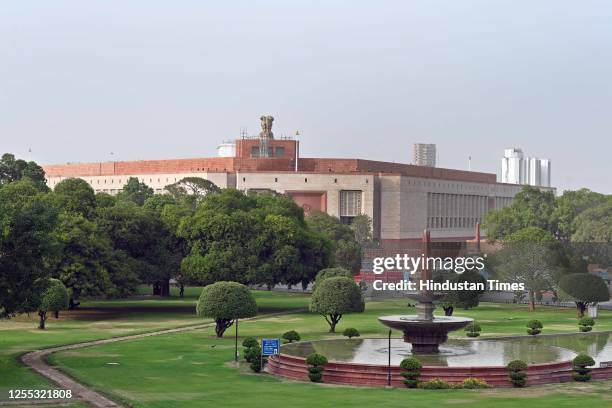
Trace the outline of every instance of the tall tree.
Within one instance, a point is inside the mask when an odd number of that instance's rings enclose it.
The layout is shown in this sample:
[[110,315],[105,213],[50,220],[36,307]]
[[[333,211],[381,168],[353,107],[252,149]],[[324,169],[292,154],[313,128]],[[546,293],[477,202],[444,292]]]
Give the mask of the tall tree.
[[563,254],[559,249],[559,245],[551,233],[536,227],[528,227],[509,235],[504,242],[504,248],[490,257],[488,262],[496,276],[512,282],[523,283],[528,291],[530,310],[535,310],[536,293],[546,290],[555,290],[559,278],[565,271]]
[[154,190],[148,186],[144,182],[140,182],[137,177],[130,177],[121,192],[117,194],[117,198],[121,200],[128,201],[132,202],[140,206],[142,206],[146,200],[154,194]]
[[45,174],[43,169],[39,165],[32,161],[28,162],[20,159],[16,159],[14,155],[5,152],[0,159],[0,185],[6,184],[23,179],[28,179],[41,191],[48,191],[46,184]]
[[555,200],[554,194],[550,191],[542,191],[534,187],[526,186],[515,197],[512,204],[500,210],[488,212],[485,218],[484,226],[487,232],[487,238],[492,241],[498,240],[502,240],[509,235],[524,228],[531,227],[536,227],[550,232],[554,234],[557,230],[552,214],[554,210]]
[[361,268],[362,252],[362,248],[356,239],[354,230],[349,226],[341,223],[338,218],[322,212],[317,212],[307,217],[307,222],[310,228],[328,238],[331,242],[334,255],[333,260],[333,266],[343,267],[349,270],[354,274],[358,274]]
[[96,206],[96,198],[94,190],[91,187],[86,181],[78,178],[69,178],[59,182],[54,189],[54,193],[57,199],[61,209],[65,212],[69,212],[81,215],[88,218],[92,217]]
[[175,201],[193,209],[199,204],[206,195],[217,193],[221,190],[212,182],[203,178],[193,177],[186,177],[173,184],[166,186],[165,189],[175,200]]
[[57,222],[58,212],[49,196],[42,193],[36,184],[29,180],[21,180],[4,185],[0,191],[0,317],[7,317],[19,312],[32,311],[30,301],[34,298],[34,282],[39,279],[46,278],[51,272],[50,266],[55,262],[59,249],[54,232]]
[[304,285],[311,281],[319,270],[329,264],[330,243],[323,237],[309,230],[304,220],[303,211],[286,196],[266,194],[248,195],[233,189],[226,189],[217,194],[206,196],[193,215],[182,220],[178,234],[188,242],[189,252],[182,262],[182,268],[189,277],[206,285],[220,280],[235,281],[242,283],[264,284],[270,287],[278,283],[296,284],[300,282]]
[[57,237],[62,245],[62,249],[54,273],[70,291],[69,309],[72,309],[79,305],[78,300],[82,297],[102,296],[115,294],[117,289],[112,281],[109,268],[113,263],[113,249],[107,236],[99,230],[97,224],[80,214],[69,212],[65,212],[60,215],[60,221],[56,230]]
[[577,226],[575,222],[576,217],[584,211],[602,204],[606,201],[606,196],[602,194],[591,191],[587,189],[581,189],[576,191],[565,191],[561,196],[556,199],[555,208],[552,214],[552,218],[557,226],[557,237],[561,240],[565,242],[569,241],[576,231]]

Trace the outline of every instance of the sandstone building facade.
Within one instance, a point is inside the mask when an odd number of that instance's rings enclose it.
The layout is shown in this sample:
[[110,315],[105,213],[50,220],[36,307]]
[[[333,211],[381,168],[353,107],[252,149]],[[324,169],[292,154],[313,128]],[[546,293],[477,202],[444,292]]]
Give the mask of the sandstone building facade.
[[244,190],[272,190],[288,194],[308,212],[323,210],[349,224],[354,216],[364,212],[373,219],[373,236],[384,244],[418,241],[426,227],[430,229],[433,240],[461,241],[474,238],[475,227],[489,210],[507,206],[522,186],[499,183],[493,174],[357,159],[299,158],[299,142],[295,140],[266,138],[263,154],[261,138],[236,140],[235,145],[235,156],[231,157],[91,163],[80,163],[44,166],[49,187],[53,188],[61,180],[71,177],[81,178],[88,182],[96,192],[119,193],[130,177],[136,177],[159,193],[163,192],[165,187],[185,177],[200,177],[210,180],[220,187]]

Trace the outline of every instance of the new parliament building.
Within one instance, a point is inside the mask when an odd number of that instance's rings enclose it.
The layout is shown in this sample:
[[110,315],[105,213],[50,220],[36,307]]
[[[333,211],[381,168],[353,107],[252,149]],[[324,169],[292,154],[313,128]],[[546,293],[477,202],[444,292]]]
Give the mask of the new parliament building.
[[52,188],[63,179],[77,177],[87,181],[96,192],[119,193],[130,177],[136,177],[159,193],[163,192],[165,187],[186,177],[198,177],[210,180],[221,188],[234,188],[245,191],[274,191],[287,194],[308,213],[315,211],[322,211],[339,218],[345,223],[350,223],[357,214],[366,214],[372,219],[373,236],[381,245],[395,246],[420,240],[425,228],[430,231],[432,241],[466,241],[474,238],[474,231],[488,211],[506,206],[521,189],[521,185],[498,183],[495,174],[359,159],[309,158],[299,156],[299,141],[291,139],[275,139],[271,131],[273,117],[262,116],[262,131],[258,136],[236,140],[222,157],[162,160],[127,161],[88,163],[74,163],[44,166],[48,184]]

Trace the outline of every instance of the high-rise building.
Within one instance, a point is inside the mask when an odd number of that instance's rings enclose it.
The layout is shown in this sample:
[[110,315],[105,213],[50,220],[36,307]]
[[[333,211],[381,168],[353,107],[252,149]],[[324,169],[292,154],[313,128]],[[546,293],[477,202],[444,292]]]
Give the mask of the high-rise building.
[[414,143],[414,164],[419,166],[436,167],[436,144]]
[[545,187],[550,187],[551,183],[551,163],[549,159],[544,159],[524,157],[523,151],[519,148],[513,148],[504,150],[504,156],[502,159],[502,171],[501,178],[502,183],[517,184]]

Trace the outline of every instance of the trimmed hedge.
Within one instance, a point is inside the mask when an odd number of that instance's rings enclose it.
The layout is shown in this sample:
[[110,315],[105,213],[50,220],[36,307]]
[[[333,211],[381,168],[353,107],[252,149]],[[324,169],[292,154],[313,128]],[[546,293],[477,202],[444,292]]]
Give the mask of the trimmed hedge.
[[400,367],[404,371],[400,373],[404,378],[404,384],[409,388],[416,388],[418,385],[418,379],[420,376],[422,367],[422,363],[417,359],[413,357],[401,360]]
[[586,367],[593,366],[595,363],[594,359],[588,355],[584,354],[580,354],[572,360],[574,370],[573,377],[574,381],[585,382],[591,380],[591,369]]
[[526,326],[528,328],[527,333],[530,335],[535,335],[540,334],[543,328],[543,323],[542,325],[541,321],[537,320],[533,320],[529,321]]
[[511,383],[516,387],[525,387],[527,380],[527,373],[528,365],[524,361],[520,360],[515,360],[508,363],[507,368],[509,372],[509,378]]

